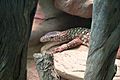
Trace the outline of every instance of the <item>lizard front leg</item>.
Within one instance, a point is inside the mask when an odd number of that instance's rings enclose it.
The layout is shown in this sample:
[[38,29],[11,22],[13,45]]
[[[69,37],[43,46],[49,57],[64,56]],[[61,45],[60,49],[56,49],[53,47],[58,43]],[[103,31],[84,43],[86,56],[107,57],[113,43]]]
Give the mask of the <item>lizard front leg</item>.
[[68,49],[73,48],[82,44],[82,40],[78,37],[76,37],[76,38],[69,42],[60,46],[56,48],[52,49],[52,53],[62,52],[63,51]]

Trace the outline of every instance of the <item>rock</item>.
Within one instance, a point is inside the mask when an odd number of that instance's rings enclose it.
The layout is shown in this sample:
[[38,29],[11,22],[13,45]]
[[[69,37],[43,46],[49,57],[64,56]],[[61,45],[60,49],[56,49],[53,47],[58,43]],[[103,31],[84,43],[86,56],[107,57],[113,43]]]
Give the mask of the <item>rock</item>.
[[[80,46],[80,47],[72,49],[66,50],[62,52],[57,52],[59,53],[54,54],[54,60],[55,68],[59,75],[64,78],[70,80],[84,80],[83,77],[84,79],[84,75],[86,68],[86,62],[88,54],[88,47],[87,47],[83,45]],[[115,63],[117,66],[117,72],[113,80],[120,80],[120,60],[118,59],[117,58]],[[47,48],[48,50],[51,46],[52,45],[56,45],[56,43],[49,43],[45,44],[42,48],[42,51],[41,52],[45,51],[43,50],[47,51]]]
[[56,8],[60,9],[61,10],[70,14],[82,17],[87,18],[91,18],[92,16],[92,12],[93,0],[55,0],[55,4]]
[[32,30],[29,42],[30,47],[31,46],[35,46],[40,44],[40,40],[39,42],[40,37],[44,35],[46,33],[50,31],[60,30],[64,30],[72,27],[85,26],[90,27],[91,23],[91,19],[87,19],[74,16],[71,15],[59,10],[55,8],[53,0],[41,0],[39,1],[40,7],[38,4],[37,9],[34,19]]
[[37,9],[35,14],[33,23],[32,28],[31,34],[29,42],[29,45],[35,45],[39,43],[39,39],[40,35],[39,37],[39,32],[40,30],[39,29],[43,26],[38,26],[44,22],[45,15],[44,15],[43,11],[42,11],[40,6],[38,5],[37,4]]
[[117,59],[120,59],[120,45],[117,53]]
[[38,72],[37,72],[34,60],[32,59],[28,59],[27,62],[27,80],[39,80]]
[[[40,24],[44,21],[45,17],[45,16],[39,4],[37,6],[36,12],[34,18],[34,22],[32,23],[39,23]],[[34,31],[34,26],[33,29]]]
[[88,49],[86,46],[81,46],[81,47],[73,49],[68,50],[55,54],[54,55],[54,61],[55,67],[59,75],[63,77],[64,78],[68,79],[69,80],[83,80],[86,67],[86,64]]

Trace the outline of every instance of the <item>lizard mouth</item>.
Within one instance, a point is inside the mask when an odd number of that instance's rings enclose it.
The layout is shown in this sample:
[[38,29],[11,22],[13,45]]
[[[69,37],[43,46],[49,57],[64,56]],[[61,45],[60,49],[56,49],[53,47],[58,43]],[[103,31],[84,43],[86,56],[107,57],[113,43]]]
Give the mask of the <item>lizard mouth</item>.
[[40,42],[47,42],[47,39],[45,37],[41,37],[40,40]]

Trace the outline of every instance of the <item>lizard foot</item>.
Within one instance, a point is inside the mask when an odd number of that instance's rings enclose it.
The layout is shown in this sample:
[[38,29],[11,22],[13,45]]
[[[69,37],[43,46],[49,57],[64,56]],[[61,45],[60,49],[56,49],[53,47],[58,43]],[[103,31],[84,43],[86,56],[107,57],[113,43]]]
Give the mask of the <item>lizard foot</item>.
[[54,54],[58,52],[62,52],[62,51],[76,47],[81,45],[82,43],[82,42],[77,36],[76,38],[69,42],[65,44],[62,44],[62,45],[51,50],[52,53]]
[[67,44],[64,44],[60,46],[52,49],[51,52],[54,54],[58,52],[61,52],[68,49]]

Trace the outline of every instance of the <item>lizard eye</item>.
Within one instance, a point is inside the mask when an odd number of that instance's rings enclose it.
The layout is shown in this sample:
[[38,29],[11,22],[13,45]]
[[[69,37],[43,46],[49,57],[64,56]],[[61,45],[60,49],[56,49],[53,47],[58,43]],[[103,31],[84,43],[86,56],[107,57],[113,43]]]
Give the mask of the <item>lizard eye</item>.
[[51,37],[52,40],[54,37]]

